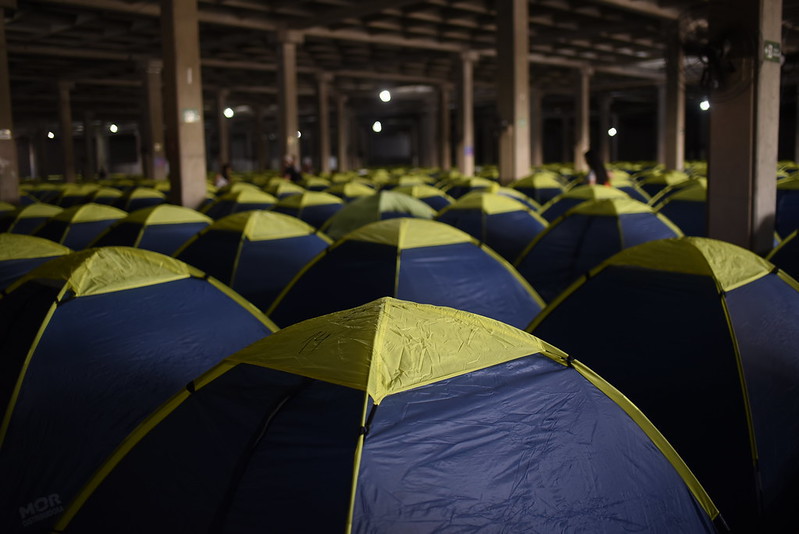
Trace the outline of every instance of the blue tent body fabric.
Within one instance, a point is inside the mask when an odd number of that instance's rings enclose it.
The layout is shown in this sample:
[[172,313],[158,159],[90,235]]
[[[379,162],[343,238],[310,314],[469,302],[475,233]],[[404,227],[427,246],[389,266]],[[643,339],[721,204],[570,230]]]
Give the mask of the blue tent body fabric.
[[94,241],[90,246],[129,246],[149,250],[167,255],[171,255],[190,239],[210,224],[212,219],[189,208],[167,204],[161,204],[139,210],[122,219],[118,220]]
[[34,235],[48,239],[61,244],[75,250],[83,249],[115,222],[127,216],[127,212],[110,206],[91,203],[74,206],[66,209],[50,218],[39,228],[35,231]]
[[583,274],[620,250],[649,241],[682,236],[681,232],[663,216],[655,213],[646,205],[629,198],[617,198],[587,201],[571,209],[536,237],[515,261],[516,268],[536,289],[545,301],[549,302]]
[[66,505],[102,462],[145,417],[192,379],[229,355],[272,332],[277,328],[250,304],[217,281],[206,279],[203,273],[167,256],[134,248],[108,247],[77,252],[49,261],[16,282],[0,300],[0,413],[3,417],[0,432],[0,533],[49,532],[59,507]]
[[285,326],[316,316],[360,305],[385,295],[421,303],[448,306],[493,318],[523,328],[542,309],[543,301],[508,262],[467,234],[446,224],[422,219],[403,218],[375,222],[350,233],[335,243],[306,266],[276,300],[267,313],[278,325]]
[[70,533],[104,532],[112,524],[114,533],[235,532],[294,532],[393,533],[475,532],[714,533],[715,507],[672,449],[632,405],[588,369],[540,340],[499,322],[455,310],[382,298],[365,306],[317,318],[290,327],[239,352],[197,380],[139,427],[62,517],[56,531]]
[[8,233],[0,233],[0,291],[4,290],[15,281],[40,265],[54,258],[70,253],[70,249],[49,240],[29,235]]
[[176,253],[176,257],[204,271],[228,285],[262,310],[268,308],[277,296],[303,267],[332,243],[326,236],[293,216],[259,210],[239,213],[221,219],[199,234]]
[[734,532],[795,532],[795,507],[799,494],[799,322],[799,293],[796,282],[753,253],[727,243],[703,238],[686,237],[648,243],[622,251],[601,265],[548,306],[530,327],[530,331],[574,354],[620,390],[645,413],[675,447],[714,500]]

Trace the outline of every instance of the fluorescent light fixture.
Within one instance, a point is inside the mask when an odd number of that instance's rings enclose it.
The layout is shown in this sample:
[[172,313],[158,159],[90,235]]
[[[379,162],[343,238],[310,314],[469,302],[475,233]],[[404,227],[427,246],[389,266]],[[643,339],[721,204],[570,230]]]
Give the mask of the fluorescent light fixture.
[[391,99],[391,95],[390,91],[386,90],[382,90],[379,94],[379,97],[382,102],[389,102]]
[[233,109],[229,107],[228,107],[224,109],[223,113],[225,117],[229,119],[233,117],[234,115],[235,114]]
[[612,127],[607,132],[610,137],[612,137],[616,136],[618,132],[616,128]]
[[49,139],[53,139],[55,136],[55,134],[51,131],[50,130],[47,134],[47,136]]
[[109,131],[112,133],[117,133],[118,131],[118,127],[117,125],[112,123],[112,124],[109,125]]
[[372,126],[372,130],[376,133],[380,133],[382,130],[382,125],[380,121],[375,121]]
[[710,106],[710,104],[708,100],[704,100],[700,102],[699,106],[701,110],[705,111],[709,110]]

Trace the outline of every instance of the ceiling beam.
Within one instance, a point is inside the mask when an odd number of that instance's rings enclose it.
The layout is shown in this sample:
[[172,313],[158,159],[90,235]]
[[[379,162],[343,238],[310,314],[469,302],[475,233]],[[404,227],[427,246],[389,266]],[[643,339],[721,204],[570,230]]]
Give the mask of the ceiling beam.
[[303,30],[321,26],[328,26],[350,18],[360,18],[379,13],[388,8],[400,8],[406,5],[419,2],[419,0],[372,0],[368,2],[360,2],[348,7],[338,8],[325,11],[318,15],[308,19],[300,21],[292,25],[292,29]]
[[681,13],[680,9],[668,7],[661,7],[658,3],[648,0],[592,0],[597,4],[609,6],[638,14],[645,15],[667,20],[677,20]]
[[377,35],[361,32],[349,30],[331,30],[324,28],[314,28],[302,32],[308,36],[338,40],[364,42],[378,44],[432,50],[444,52],[460,52],[465,51],[465,47],[461,45],[425,39],[412,39],[401,37],[382,35]]

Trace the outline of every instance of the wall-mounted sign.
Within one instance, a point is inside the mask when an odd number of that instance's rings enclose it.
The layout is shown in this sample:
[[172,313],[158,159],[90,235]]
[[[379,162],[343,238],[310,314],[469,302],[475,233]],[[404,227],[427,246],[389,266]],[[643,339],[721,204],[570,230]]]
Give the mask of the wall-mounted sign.
[[768,61],[780,63],[781,61],[781,45],[779,42],[769,41],[764,41],[764,59]]

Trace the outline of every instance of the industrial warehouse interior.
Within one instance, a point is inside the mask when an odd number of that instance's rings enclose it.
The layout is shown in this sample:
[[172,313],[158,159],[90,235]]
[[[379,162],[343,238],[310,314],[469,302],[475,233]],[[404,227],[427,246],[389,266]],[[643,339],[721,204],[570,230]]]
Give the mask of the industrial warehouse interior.
[[0,0],[0,483],[0,533],[498,532],[799,533],[793,511],[799,488],[799,1],[781,0]]

